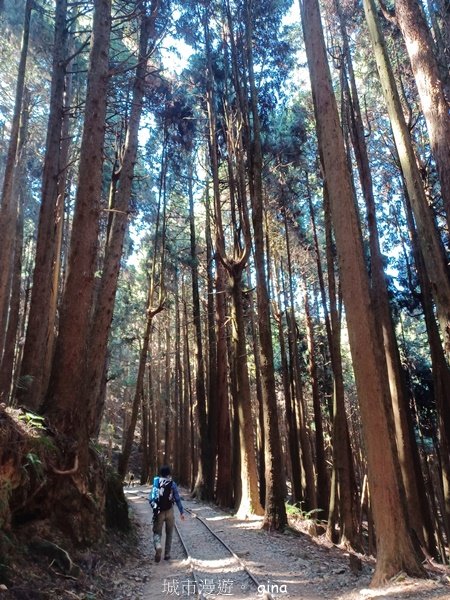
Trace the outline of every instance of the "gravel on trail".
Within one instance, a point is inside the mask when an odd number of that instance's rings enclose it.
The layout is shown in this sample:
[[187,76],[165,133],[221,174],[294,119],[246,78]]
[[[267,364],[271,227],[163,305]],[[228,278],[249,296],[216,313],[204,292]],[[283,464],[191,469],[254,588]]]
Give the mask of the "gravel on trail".
[[[161,600],[169,598],[198,598],[197,592],[202,591],[203,597],[218,600],[246,600],[250,598],[313,600],[426,600],[430,599],[450,600],[450,571],[444,568],[431,572],[429,580],[413,579],[401,573],[383,588],[368,588],[374,567],[374,560],[360,555],[356,566],[346,551],[329,543],[324,536],[312,537],[303,531],[301,522],[285,533],[267,532],[261,529],[261,517],[240,520],[214,506],[192,500],[187,493],[182,497],[184,505],[207,522],[210,528],[224,540],[258,580],[259,587],[252,583],[239,564],[217,541],[198,519],[188,514],[183,522],[175,506],[176,522],[191,555],[191,561],[187,559],[178,535],[174,532],[171,555],[171,560],[155,563],[152,539],[152,512],[147,500],[150,487],[136,486],[125,489],[126,494],[138,532],[140,546],[138,556],[131,557],[126,564],[120,577],[114,578],[115,590],[112,600]],[[192,567],[198,573],[198,582],[193,582]]]

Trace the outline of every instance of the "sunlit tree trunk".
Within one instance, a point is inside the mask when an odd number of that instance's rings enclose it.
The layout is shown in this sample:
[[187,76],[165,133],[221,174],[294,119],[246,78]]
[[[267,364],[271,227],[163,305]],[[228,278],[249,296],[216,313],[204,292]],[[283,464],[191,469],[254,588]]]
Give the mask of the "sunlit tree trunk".
[[239,506],[235,506],[238,515],[242,518],[251,514],[263,514],[263,510],[259,502],[258,477],[255,450],[255,444],[254,427],[252,414],[250,384],[249,382],[243,306],[242,301],[242,270],[244,265],[240,264],[238,268],[233,270],[231,274],[231,284],[232,308],[231,312],[232,346],[233,362],[236,374],[237,386],[237,400],[235,404],[237,408],[237,417],[239,432],[241,495]]
[[409,401],[391,314],[380,245],[372,180],[361,112],[343,13],[338,2],[336,2],[343,40],[345,57],[349,81],[344,80],[344,88],[350,115],[349,124],[362,190],[366,204],[370,251],[372,296],[378,322],[381,326],[396,430],[397,448],[407,500],[408,510],[413,527],[422,545],[426,545],[432,554],[436,551],[422,474],[416,472],[414,465],[414,456],[418,457],[418,452],[409,415]]
[[402,171],[417,226],[421,248],[431,286],[433,297],[436,304],[439,322],[444,342],[444,347],[447,357],[450,351],[450,278],[441,240],[436,228],[432,211],[429,207],[414,153],[410,135],[403,114],[399,96],[375,9],[374,0],[364,0],[363,3],[381,84],[386,103]]
[[369,479],[377,540],[377,563],[372,584],[377,585],[402,570],[411,575],[424,576],[424,571],[413,546],[408,526],[406,508],[403,502],[395,450],[392,438],[392,425],[388,411],[390,400],[386,383],[386,373],[379,347],[379,343],[370,295],[369,280],[365,265],[360,226],[353,195],[342,133],[330,75],[318,3],[316,0],[305,0],[300,3],[304,36],[316,116],[316,126],[330,202],[336,241],[344,302],[346,310],[348,329],[368,462]]
[[[275,318],[278,324],[282,379],[283,381],[284,401],[286,418],[286,425],[287,443],[289,451],[289,458],[291,469],[292,503],[299,503],[303,501],[302,478],[302,473],[300,461],[300,449],[298,437],[298,431],[293,406],[291,388],[291,370],[288,363],[284,327],[283,327],[285,319],[283,317],[286,311],[286,306],[283,310],[281,293],[286,298],[285,280],[283,276],[283,283],[277,282],[278,294],[278,313]],[[278,281],[283,274],[278,273]],[[281,264],[278,272],[283,268]]]
[[[327,535],[330,540],[334,540],[336,534],[335,527],[339,521],[339,540],[341,544],[349,546],[357,551],[361,549],[356,515],[357,511],[357,495],[355,477],[355,472],[345,405],[345,395],[343,369],[341,351],[341,312],[339,304],[335,273],[335,257],[328,192],[325,186],[324,193],[324,213],[326,244],[326,258],[330,309],[328,318],[327,331],[333,374],[333,400],[332,413],[333,469],[327,530]],[[326,304],[325,291],[313,209],[310,201],[310,212],[312,219],[316,250],[318,258],[318,268],[322,299],[322,303],[325,311]]]
[[269,301],[265,268],[265,255],[263,221],[262,165],[261,130],[258,108],[256,83],[253,68],[252,29],[252,16],[250,2],[245,1],[246,20],[246,35],[249,87],[251,98],[251,112],[253,124],[250,151],[251,160],[250,175],[250,190],[254,239],[254,256],[257,287],[257,308],[259,323],[260,349],[260,364],[262,380],[262,394],[264,414],[265,446],[265,483],[266,487],[265,512],[263,527],[267,529],[283,529],[287,523],[287,519],[284,501],[285,497],[285,483],[283,471],[280,467],[283,463],[279,430],[275,384]]
[[444,87],[441,80],[438,63],[433,50],[433,40],[420,4],[418,0],[395,0],[395,19],[403,35],[420,98],[421,107],[426,121],[431,149],[435,162],[440,182],[441,192],[446,213],[448,229],[450,233],[450,122],[449,107],[444,92]]
[[328,491],[328,480],[325,457],[325,452],[323,422],[319,388],[319,375],[316,360],[316,346],[314,329],[307,290],[305,290],[304,298],[305,312],[305,319],[309,357],[309,372],[311,381],[315,429],[315,459],[317,478],[317,494],[316,507],[322,511],[318,516],[323,519],[327,519],[329,494]]

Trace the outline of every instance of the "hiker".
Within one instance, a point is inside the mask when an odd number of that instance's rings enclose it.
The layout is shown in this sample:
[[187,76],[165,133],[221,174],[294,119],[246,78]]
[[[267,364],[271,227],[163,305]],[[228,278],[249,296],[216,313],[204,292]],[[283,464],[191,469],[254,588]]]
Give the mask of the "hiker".
[[155,477],[153,482],[153,486],[148,499],[153,509],[153,539],[155,551],[155,562],[159,563],[161,559],[162,549],[161,540],[163,525],[166,524],[166,534],[164,560],[169,560],[175,519],[174,514],[173,503],[176,503],[181,515],[181,519],[184,520],[184,510],[181,501],[176,483],[172,480],[170,467],[164,465],[160,470],[160,475]]

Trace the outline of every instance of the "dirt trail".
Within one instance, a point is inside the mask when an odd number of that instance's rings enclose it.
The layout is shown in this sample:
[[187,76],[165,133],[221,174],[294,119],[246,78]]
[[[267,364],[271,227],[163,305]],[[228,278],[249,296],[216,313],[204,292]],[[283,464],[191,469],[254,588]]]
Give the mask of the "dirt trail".
[[[176,508],[177,524],[191,551],[195,568],[201,571],[201,584],[205,598],[241,600],[265,597],[264,592],[271,591],[273,598],[304,600],[364,600],[372,598],[379,600],[422,600],[431,599],[450,600],[450,581],[446,573],[438,574],[427,580],[412,579],[400,574],[390,586],[378,589],[368,589],[374,563],[363,558],[361,571],[352,574],[348,554],[331,545],[324,538],[312,538],[304,533],[268,533],[260,530],[260,519],[238,520],[215,507],[193,501],[185,495],[184,504],[195,513],[203,517],[245,563],[261,584],[258,590],[230,560],[219,554],[210,536],[196,518],[189,517],[182,523]],[[169,598],[197,598],[195,585],[190,574],[190,567],[178,537],[175,532],[170,560],[156,564],[153,559],[151,523],[152,513],[147,501],[149,487],[138,486],[125,489],[139,532],[140,546],[139,559],[130,559],[123,580],[117,579],[115,600],[130,598],[141,600],[161,600]]]

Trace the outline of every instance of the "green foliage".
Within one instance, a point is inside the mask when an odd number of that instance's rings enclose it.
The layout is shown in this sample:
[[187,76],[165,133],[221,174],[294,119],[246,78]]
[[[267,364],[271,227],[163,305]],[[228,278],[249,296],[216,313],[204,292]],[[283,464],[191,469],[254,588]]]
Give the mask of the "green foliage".
[[23,421],[29,426],[36,429],[45,429],[44,423],[45,419],[44,417],[31,412],[26,412],[18,416],[19,420]]
[[323,509],[318,508],[307,511],[305,511],[301,508],[302,502],[294,505],[289,503],[285,503],[286,508],[286,512],[289,516],[297,518],[304,520],[316,519],[318,513],[323,512]]
[[25,455],[26,461],[22,467],[26,472],[30,471],[39,479],[43,479],[44,475],[43,463],[42,462],[38,455],[30,451]]

